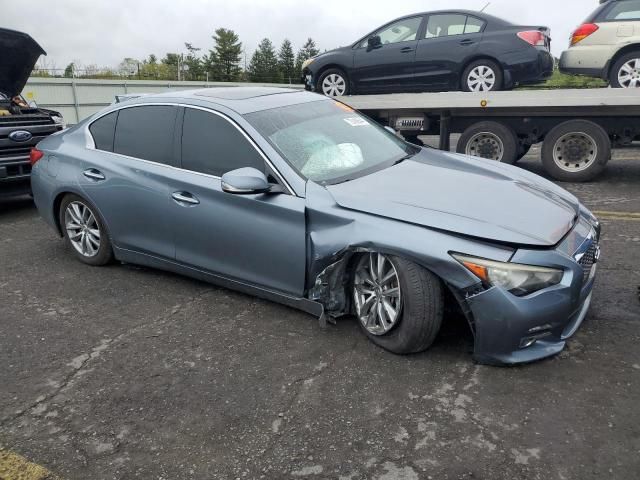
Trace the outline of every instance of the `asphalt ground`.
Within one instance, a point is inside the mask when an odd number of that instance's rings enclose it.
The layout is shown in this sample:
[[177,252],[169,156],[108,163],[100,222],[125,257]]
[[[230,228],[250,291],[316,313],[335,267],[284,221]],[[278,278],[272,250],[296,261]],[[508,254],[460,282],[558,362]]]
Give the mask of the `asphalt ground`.
[[[527,366],[499,368],[474,365],[471,358],[472,338],[461,318],[447,318],[442,332],[431,351],[410,357],[393,356],[368,342],[353,319],[343,320],[323,331],[313,317],[285,307],[172,274],[124,264],[95,269],[78,263],[38,216],[28,197],[0,201],[0,450],[0,479],[44,479],[51,472],[63,479],[161,479],[310,478],[402,480],[425,479],[581,479],[635,479],[640,477],[640,220],[640,150],[618,150],[600,181],[586,184],[562,184],[600,215],[603,225],[602,255],[592,309],[583,326],[560,356]],[[521,166],[542,174],[536,147]]]

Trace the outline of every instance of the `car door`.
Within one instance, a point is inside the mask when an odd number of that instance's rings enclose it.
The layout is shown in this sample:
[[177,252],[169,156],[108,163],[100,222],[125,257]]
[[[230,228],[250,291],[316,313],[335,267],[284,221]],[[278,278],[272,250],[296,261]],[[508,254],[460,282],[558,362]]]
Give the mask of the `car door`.
[[[421,29],[423,17],[418,16],[402,19],[385,26],[362,41],[357,45],[354,55],[354,68],[352,74],[352,79],[358,92],[362,93],[373,92],[391,92],[409,90],[413,81],[414,64],[418,35]],[[378,44],[373,46],[369,44],[369,37],[379,40]]]
[[420,90],[454,89],[458,87],[463,68],[466,62],[477,50],[482,39],[485,22],[476,17],[460,14],[444,13],[429,15],[423,37],[418,41],[416,53],[415,68],[415,78],[416,85]]
[[87,196],[99,209],[106,222],[113,241],[117,247],[171,259],[175,256],[173,228],[169,214],[172,206],[169,196],[171,182],[174,175],[179,152],[175,142],[178,107],[165,105],[147,105],[126,108],[110,113],[93,122],[89,127],[95,146],[88,154],[84,155],[80,183]]
[[306,263],[305,200],[288,192],[275,194],[240,195],[223,192],[220,176],[229,171],[244,167],[255,167],[266,173],[272,182],[277,182],[277,174],[255,144],[233,120],[223,114],[201,109],[185,107],[181,141],[182,169],[176,177],[179,183],[172,195],[172,217],[175,230],[177,260],[183,264],[239,281],[300,297],[304,290]]

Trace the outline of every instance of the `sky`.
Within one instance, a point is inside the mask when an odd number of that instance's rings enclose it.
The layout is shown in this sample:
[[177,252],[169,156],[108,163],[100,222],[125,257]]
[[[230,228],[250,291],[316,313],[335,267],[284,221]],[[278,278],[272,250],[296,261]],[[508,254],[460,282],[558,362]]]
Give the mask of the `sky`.
[[[142,60],[152,53],[161,58],[167,52],[185,53],[184,43],[189,42],[207,52],[213,45],[211,37],[215,29],[221,27],[230,28],[238,33],[247,53],[247,63],[261,38],[269,37],[278,48],[284,38],[290,39],[296,51],[311,36],[321,51],[352,43],[384,23],[402,15],[440,9],[465,9],[480,10],[489,0],[405,0],[397,1],[355,0],[324,0],[320,2],[303,2],[299,0],[177,0],[1,0],[0,26],[29,33],[47,52],[46,63],[48,68],[63,68],[72,61],[79,65],[117,66],[125,56]],[[569,34],[598,6],[598,0],[493,0],[485,11],[521,25],[543,25],[552,28],[552,52],[557,56],[568,46]]]

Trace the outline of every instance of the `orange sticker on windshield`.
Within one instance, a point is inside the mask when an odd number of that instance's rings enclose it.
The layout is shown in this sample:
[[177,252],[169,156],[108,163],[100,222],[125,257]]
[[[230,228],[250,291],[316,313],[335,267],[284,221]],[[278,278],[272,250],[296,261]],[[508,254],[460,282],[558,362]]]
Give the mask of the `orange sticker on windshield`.
[[347,105],[336,101],[334,101],[334,104],[341,109],[351,113],[354,112],[354,109]]

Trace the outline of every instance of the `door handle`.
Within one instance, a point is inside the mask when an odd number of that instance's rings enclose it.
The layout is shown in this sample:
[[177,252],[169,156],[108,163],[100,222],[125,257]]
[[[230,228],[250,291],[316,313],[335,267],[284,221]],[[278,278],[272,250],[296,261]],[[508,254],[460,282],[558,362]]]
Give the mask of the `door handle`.
[[415,50],[411,47],[405,47],[400,50],[401,53],[409,53],[414,51]]
[[177,202],[181,204],[197,205],[200,203],[198,199],[191,194],[187,192],[174,192],[171,197]]
[[459,42],[461,46],[467,46],[472,45],[476,43],[474,40],[468,39],[466,39]]
[[99,181],[105,180],[106,177],[98,170],[94,168],[89,168],[83,172],[83,175],[88,178],[92,180]]

